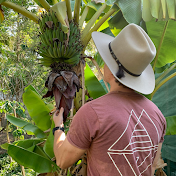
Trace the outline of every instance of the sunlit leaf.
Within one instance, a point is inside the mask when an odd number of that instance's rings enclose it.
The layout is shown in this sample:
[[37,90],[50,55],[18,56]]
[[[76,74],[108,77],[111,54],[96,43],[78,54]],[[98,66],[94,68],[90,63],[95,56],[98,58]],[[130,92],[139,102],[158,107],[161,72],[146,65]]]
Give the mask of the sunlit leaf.
[[34,121],[37,127],[44,131],[50,128],[51,124],[50,115],[49,116],[50,110],[39,95],[34,91],[30,89],[26,89],[24,94],[23,95],[23,99],[24,103],[26,106],[29,113],[29,114]]

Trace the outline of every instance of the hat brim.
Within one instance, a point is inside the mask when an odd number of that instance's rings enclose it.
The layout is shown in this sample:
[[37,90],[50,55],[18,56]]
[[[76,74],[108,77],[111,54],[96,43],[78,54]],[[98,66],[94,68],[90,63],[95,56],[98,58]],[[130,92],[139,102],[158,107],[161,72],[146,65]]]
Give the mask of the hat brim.
[[119,68],[118,65],[111,55],[110,50],[109,52],[108,44],[115,38],[113,37],[108,35],[100,32],[92,32],[92,38],[100,55],[108,67],[111,71],[114,76],[119,82],[128,87],[134,90],[143,94],[151,94],[153,91],[155,87],[155,76],[152,68],[150,64],[145,69],[140,76],[136,77],[137,76],[133,76],[124,71],[124,73],[125,77],[122,77],[120,80],[116,75],[116,74]]

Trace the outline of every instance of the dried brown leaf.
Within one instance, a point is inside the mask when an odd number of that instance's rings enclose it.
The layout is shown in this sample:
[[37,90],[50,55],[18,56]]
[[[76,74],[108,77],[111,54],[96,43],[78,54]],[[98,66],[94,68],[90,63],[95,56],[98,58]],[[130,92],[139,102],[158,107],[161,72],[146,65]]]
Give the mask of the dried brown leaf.
[[47,28],[52,28],[53,26],[53,21],[47,21],[45,24],[49,27]]
[[58,88],[56,86],[53,91],[54,96],[55,98],[56,106],[58,109],[61,101],[62,95],[62,94]]
[[49,89],[47,90],[52,91],[53,85],[54,82],[56,78],[60,76],[60,74],[56,73],[51,73],[48,77],[47,82],[46,80],[45,86]]
[[67,83],[70,88],[72,88],[73,83],[73,79],[74,73],[69,71],[62,71],[60,72],[64,79]]

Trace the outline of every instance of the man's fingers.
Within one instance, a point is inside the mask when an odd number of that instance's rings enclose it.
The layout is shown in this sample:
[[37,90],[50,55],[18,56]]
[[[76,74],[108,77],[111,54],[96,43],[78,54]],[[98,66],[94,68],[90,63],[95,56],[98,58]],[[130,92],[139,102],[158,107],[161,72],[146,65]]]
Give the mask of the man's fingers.
[[60,110],[61,115],[64,111],[64,108],[62,106],[60,109]]

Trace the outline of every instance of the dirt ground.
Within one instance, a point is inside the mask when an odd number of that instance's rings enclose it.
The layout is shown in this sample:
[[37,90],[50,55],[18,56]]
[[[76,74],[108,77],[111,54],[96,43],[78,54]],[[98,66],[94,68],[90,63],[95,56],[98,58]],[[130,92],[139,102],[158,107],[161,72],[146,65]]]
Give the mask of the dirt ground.
[[[5,131],[1,131],[3,132],[0,132],[0,145],[6,143],[7,143],[7,135]],[[9,133],[10,142],[13,142],[14,140],[13,135]],[[6,153],[6,150],[5,150],[0,147],[0,154]]]

